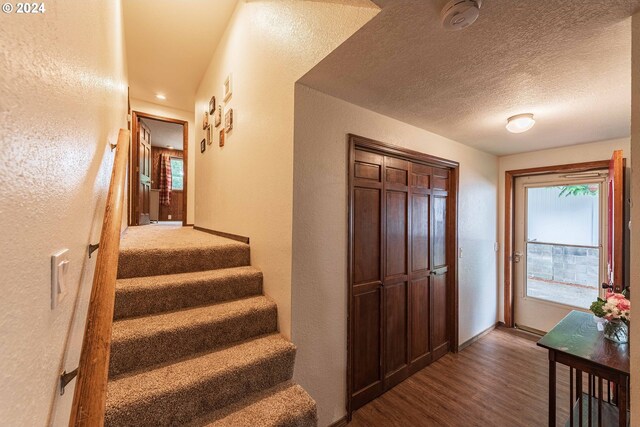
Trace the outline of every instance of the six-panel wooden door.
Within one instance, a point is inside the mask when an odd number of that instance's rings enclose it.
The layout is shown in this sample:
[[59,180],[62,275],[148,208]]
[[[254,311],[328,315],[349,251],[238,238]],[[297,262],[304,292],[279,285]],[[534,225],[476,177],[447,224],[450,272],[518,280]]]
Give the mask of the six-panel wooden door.
[[447,318],[449,306],[447,241],[449,170],[380,153],[355,148],[352,155],[350,201],[351,220],[350,246],[351,250],[350,311],[350,406],[353,411],[449,351],[449,332]]
[[150,201],[151,179],[151,151],[150,132],[148,127],[141,121],[138,122],[138,139],[139,143],[138,152],[138,163],[137,170],[139,175],[138,186],[139,184],[138,195],[137,211],[138,217],[138,225],[145,225],[150,223]]

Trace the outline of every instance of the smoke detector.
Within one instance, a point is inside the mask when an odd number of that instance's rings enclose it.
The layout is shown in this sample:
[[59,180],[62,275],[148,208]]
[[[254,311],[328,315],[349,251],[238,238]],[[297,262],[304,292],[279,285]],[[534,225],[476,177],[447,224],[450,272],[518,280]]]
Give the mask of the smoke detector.
[[442,24],[445,29],[452,31],[464,29],[474,23],[479,16],[482,3],[482,0],[451,0],[446,4],[441,13]]

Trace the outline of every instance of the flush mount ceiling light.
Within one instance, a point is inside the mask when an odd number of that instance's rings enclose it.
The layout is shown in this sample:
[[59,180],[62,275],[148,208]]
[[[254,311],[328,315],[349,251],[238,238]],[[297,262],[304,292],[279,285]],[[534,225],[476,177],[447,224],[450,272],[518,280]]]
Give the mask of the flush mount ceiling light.
[[508,118],[506,128],[509,132],[514,133],[522,133],[527,131],[531,129],[535,124],[534,115],[530,113],[520,114]]
[[441,21],[444,28],[452,31],[464,29],[474,23],[479,16],[482,3],[482,0],[451,0],[446,4],[441,13]]
[[157,94],[155,95],[157,99],[164,100],[166,100],[166,96],[162,94]]

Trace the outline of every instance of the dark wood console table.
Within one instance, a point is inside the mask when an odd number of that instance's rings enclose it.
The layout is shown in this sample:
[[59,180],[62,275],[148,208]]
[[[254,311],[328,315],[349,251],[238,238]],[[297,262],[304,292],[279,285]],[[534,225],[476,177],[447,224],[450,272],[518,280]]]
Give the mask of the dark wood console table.
[[[612,426],[625,427],[629,426],[629,344],[617,344],[604,338],[603,333],[597,330],[597,325],[592,314],[573,310],[536,344],[549,350],[549,427],[556,427],[556,362],[570,367],[570,417],[565,426]],[[583,392],[583,373],[587,373],[587,393]],[[606,383],[603,391],[603,379]]]

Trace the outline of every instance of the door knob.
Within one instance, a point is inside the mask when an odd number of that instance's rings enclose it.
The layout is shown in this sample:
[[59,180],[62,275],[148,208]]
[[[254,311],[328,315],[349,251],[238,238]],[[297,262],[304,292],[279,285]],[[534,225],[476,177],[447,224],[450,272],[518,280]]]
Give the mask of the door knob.
[[522,260],[521,259],[524,254],[521,252],[516,251],[513,255],[513,261],[517,263],[518,263]]

